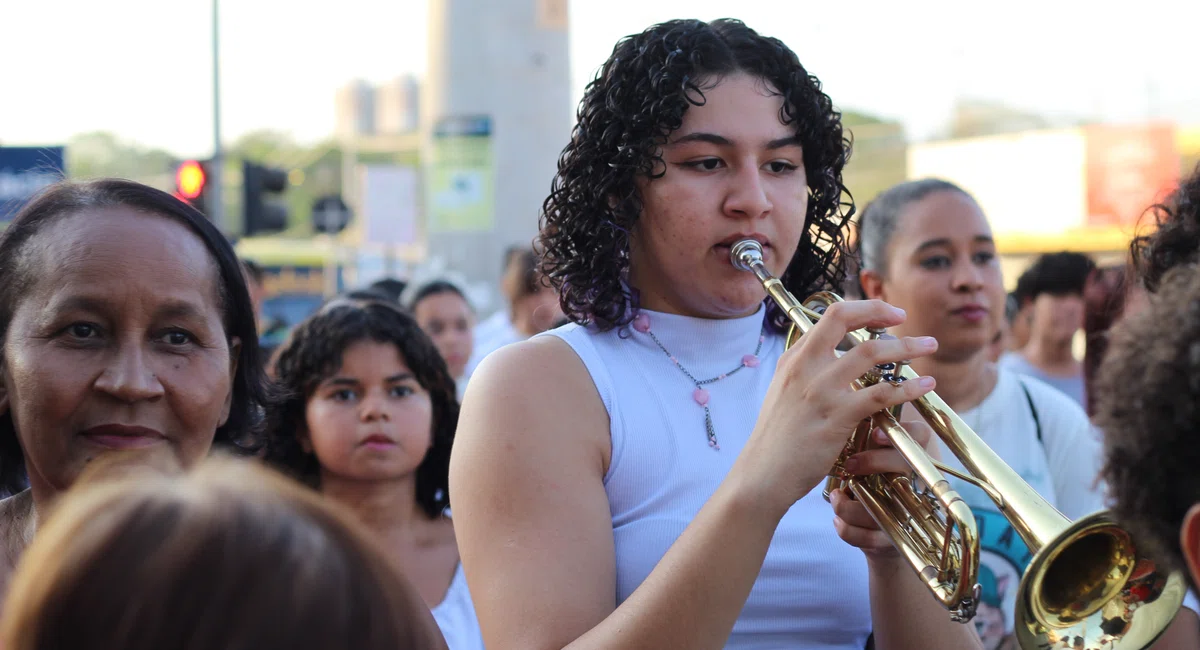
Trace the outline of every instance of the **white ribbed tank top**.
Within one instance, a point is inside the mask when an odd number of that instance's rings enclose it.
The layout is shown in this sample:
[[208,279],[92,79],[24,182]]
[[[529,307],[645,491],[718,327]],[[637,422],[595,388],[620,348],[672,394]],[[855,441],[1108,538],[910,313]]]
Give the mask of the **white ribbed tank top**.
[[[611,463],[604,480],[612,515],[618,603],[622,602],[640,585],[723,480],[750,435],[785,343],[781,335],[767,333],[759,355],[762,363],[705,386],[720,451],[707,445],[704,411],[693,398],[694,385],[646,335],[631,328],[602,332],[572,324],[543,334],[559,337],[572,347],[587,368],[609,415],[612,446]],[[861,551],[843,542],[834,531],[832,507],[823,499],[821,484],[792,507],[778,526],[760,573],[725,648],[759,650],[782,648],[862,650],[871,627],[866,560]],[[727,320],[706,320],[642,310],[650,318],[651,331],[694,377],[701,381],[730,371],[756,349],[766,307],[753,316]]]
[[483,650],[484,646],[480,627],[466,581],[461,562],[456,569],[452,581],[442,602],[432,609],[433,616],[446,642],[449,650]]

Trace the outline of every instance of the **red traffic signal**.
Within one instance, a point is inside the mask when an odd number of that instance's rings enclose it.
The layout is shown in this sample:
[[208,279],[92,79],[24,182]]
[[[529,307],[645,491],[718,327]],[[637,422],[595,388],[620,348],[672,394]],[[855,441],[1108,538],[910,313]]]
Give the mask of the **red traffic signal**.
[[185,201],[198,211],[207,215],[210,190],[209,185],[210,171],[213,160],[188,160],[177,165],[175,172],[175,197]]
[[178,167],[176,175],[176,184],[179,195],[186,200],[192,201],[200,197],[203,193],[207,180],[206,174],[202,164],[197,161],[188,161],[183,163]]

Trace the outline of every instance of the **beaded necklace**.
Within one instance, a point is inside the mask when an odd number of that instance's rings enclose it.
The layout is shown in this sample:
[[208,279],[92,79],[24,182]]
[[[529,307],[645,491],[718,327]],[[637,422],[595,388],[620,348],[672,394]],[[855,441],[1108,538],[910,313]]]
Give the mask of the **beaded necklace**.
[[763,329],[758,338],[757,346],[753,354],[744,355],[739,365],[731,370],[708,379],[698,380],[694,375],[681,365],[677,358],[668,351],[651,329],[650,316],[643,311],[633,319],[632,326],[635,331],[647,335],[668,358],[695,386],[692,395],[693,400],[705,411],[705,422],[708,445],[719,452],[720,448],[709,408],[710,394],[704,386],[719,381],[736,373],[745,368],[754,368],[759,366],[760,360],[758,356],[765,340],[765,319]]

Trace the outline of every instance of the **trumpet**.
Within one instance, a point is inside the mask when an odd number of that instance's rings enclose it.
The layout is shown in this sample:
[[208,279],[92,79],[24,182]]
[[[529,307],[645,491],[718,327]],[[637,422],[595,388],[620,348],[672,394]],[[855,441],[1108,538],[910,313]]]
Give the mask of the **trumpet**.
[[[937,462],[900,426],[896,412],[883,410],[864,420],[854,431],[830,473],[825,492],[844,487],[859,500],[954,621],[966,623],[974,616],[981,592],[977,581],[980,551],[974,514],[945,478],[947,474],[980,488],[995,504],[1034,555],[1020,581],[1016,604],[1015,636],[1024,650],[1056,648],[1062,640],[1087,650],[1139,650],[1152,644],[1170,624],[1181,605],[1187,587],[1179,572],[1164,573],[1148,558],[1140,555],[1130,534],[1116,523],[1109,512],[1101,510],[1073,522],[1059,512],[995,454],[933,391],[911,403],[968,473],[963,473]],[[754,272],[769,296],[791,321],[786,344],[789,348],[812,328],[829,306],[843,299],[828,291],[815,294],[802,304],[765,268],[761,243],[748,238],[732,245],[731,260],[736,269]],[[878,427],[911,468],[912,475],[852,475],[843,468],[846,458],[872,445],[870,433]],[[884,382],[895,384],[918,377],[905,362],[882,364],[856,380],[853,388],[862,389]],[[883,329],[850,331],[838,348],[840,354],[861,343],[884,336]]]

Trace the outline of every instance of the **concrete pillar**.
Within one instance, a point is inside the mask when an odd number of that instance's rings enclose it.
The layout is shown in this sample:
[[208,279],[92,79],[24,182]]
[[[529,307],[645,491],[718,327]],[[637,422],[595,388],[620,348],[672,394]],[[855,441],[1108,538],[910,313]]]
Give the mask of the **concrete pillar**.
[[541,205],[548,195],[558,156],[567,143],[573,121],[570,87],[566,0],[430,0],[428,67],[421,98],[422,159],[427,180],[433,172],[430,166],[436,156],[434,128],[446,118],[486,117],[490,122],[492,159],[491,170],[493,206],[489,225],[456,230],[439,229],[429,215],[436,209],[428,180],[424,198],[430,259],[462,274],[475,287],[490,289],[483,309],[486,313],[500,306],[495,288],[500,275],[503,251],[511,245],[527,245],[535,238]]

